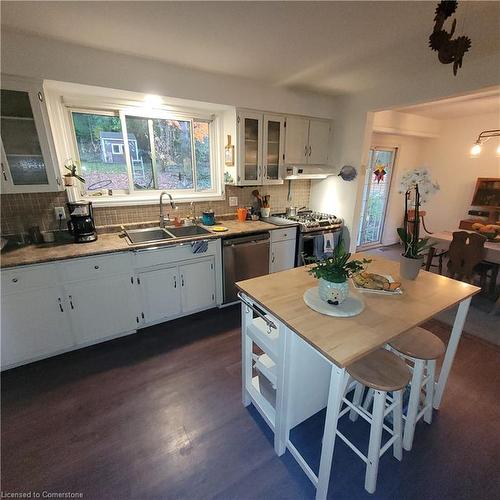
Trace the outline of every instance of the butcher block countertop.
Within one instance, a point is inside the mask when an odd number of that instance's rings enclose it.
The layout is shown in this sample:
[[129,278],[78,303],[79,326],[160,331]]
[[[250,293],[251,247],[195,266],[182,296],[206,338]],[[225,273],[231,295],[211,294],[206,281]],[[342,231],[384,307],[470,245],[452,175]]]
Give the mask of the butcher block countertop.
[[360,253],[353,258],[371,257],[372,261],[368,266],[368,271],[381,274],[390,274],[397,280],[402,282],[403,294],[394,296],[354,292],[351,284],[351,293],[358,293],[365,300],[365,310],[357,316],[347,318],[333,317],[320,314],[309,308],[303,300],[303,294],[307,290],[318,285],[318,280],[308,274],[306,266],[239,282],[236,284],[241,291],[287,326],[338,366],[345,367],[388,342],[405,331],[427,321],[438,313],[479,292],[481,288],[422,270],[415,281],[399,279],[399,262]]
[[[198,240],[234,237],[235,236],[262,232],[282,228],[287,226],[278,226],[262,221],[249,221],[241,222],[237,220],[223,220],[218,225],[227,227],[229,231],[207,234],[186,238],[179,238],[140,245],[130,245],[127,239],[121,236],[119,232],[99,234],[97,241],[88,243],[68,243],[31,245],[2,252],[0,259],[2,268],[33,264],[117,252],[131,251],[142,248],[166,246]],[[202,226],[209,230],[211,226]]]

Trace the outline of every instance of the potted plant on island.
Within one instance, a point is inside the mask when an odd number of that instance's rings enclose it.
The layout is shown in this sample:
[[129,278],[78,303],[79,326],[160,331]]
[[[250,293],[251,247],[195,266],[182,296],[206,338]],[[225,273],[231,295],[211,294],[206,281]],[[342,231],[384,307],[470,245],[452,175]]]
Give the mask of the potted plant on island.
[[[431,180],[427,169],[416,169],[406,172],[402,175],[400,192],[405,194],[405,206],[403,227],[397,229],[398,234],[403,244],[404,250],[401,256],[400,265],[400,273],[402,278],[413,280],[418,276],[419,271],[423,264],[423,252],[430,247],[429,238],[420,238],[420,209],[421,203],[427,201],[427,197],[439,189],[439,185]],[[413,204],[411,227],[409,221],[409,205]]]
[[352,254],[347,252],[341,242],[334,250],[332,256],[321,260],[313,260],[313,266],[308,272],[319,279],[318,293],[320,298],[327,303],[334,305],[338,305],[345,301],[349,294],[349,289],[348,278],[354,274],[360,272],[365,269],[365,265],[371,262],[371,259],[353,260],[349,260]]

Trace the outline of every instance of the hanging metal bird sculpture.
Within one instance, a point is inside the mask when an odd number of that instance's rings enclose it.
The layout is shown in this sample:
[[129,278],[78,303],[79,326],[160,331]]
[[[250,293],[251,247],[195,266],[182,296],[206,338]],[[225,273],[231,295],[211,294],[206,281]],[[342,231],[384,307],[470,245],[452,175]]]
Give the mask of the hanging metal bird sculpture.
[[429,38],[429,45],[432,50],[438,52],[438,58],[441,63],[446,64],[453,63],[453,72],[456,77],[458,68],[462,66],[463,55],[471,48],[471,41],[469,37],[465,36],[460,36],[454,39],[453,38],[456,26],[456,19],[453,20],[451,31],[447,32],[443,27],[445,21],[455,13],[458,3],[457,1],[443,0],[438,5],[435,12],[434,25],[433,31]]

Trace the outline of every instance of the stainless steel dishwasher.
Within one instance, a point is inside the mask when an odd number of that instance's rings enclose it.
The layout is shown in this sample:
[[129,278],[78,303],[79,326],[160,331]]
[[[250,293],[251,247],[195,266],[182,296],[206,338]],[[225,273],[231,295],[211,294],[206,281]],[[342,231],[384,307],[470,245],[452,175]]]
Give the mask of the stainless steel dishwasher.
[[269,273],[269,253],[270,245],[268,232],[253,235],[224,239],[223,244],[224,289],[224,304],[237,301],[237,290],[235,282],[259,276],[265,275]]

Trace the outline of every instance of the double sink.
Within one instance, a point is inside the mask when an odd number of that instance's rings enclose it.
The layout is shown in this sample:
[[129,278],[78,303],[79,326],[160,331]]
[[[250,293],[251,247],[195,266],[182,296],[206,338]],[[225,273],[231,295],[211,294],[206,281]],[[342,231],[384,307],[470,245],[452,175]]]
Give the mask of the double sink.
[[199,226],[194,225],[192,226],[170,227],[167,228],[157,227],[143,229],[129,230],[125,230],[125,233],[132,245],[133,244],[139,244],[150,243],[178,238],[184,238],[208,234],[213,234],[208,230]]

